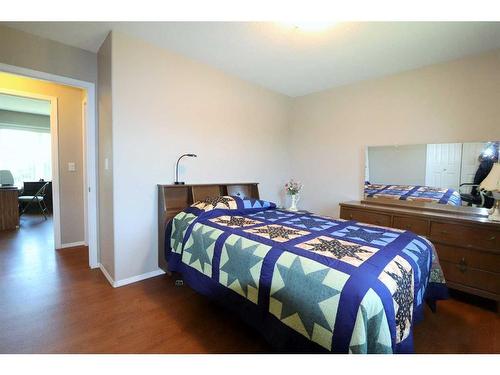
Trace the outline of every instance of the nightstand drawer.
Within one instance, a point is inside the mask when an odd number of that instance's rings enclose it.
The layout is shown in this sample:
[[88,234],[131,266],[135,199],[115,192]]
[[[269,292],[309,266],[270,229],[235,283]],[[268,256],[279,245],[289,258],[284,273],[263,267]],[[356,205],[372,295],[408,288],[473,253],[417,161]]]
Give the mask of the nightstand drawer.
[[475,250],[471,250],[463,248],[437,244],[435,246],[440,261],[444,261],[464,267],[497,273],[500,273],[500,254]]
[[376,213],[367,211],[355,210],[348,209],[342,208],[340,215],[342,219],[360,221],[359,222],[378,225],[383,226],[391,226],[391,216],[389,215]]
[[408,230],[420,235],[428,235],[429,227],[429,220],[407,217],[397,216],[393,216],[393,227],[404,230]]
[[465,247],[474,248],[476,247],[500,251],[500,232],[481,228],[465,226],[465,225],[436,222],[431,222],[431,228],[430,233],[432,240],[442,241],[447,243],[454,244]]

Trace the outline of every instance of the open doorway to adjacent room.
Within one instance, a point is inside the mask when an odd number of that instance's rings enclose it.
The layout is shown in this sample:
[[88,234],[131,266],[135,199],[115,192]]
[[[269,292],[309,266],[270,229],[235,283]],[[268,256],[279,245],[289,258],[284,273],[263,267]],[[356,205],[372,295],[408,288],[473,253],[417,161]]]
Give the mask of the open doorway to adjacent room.
[[52,130],[57,141],[57,104],[52,110],[54,98],[34,93],[22,93],[0,86],[0,193],[3,203],[0,209],[0,214],[2,218],[1,226],[2,230],[16,229],[22,231],[30,231],[32,235],[41,237],[41,233],[54,233],[53,218],[54,207],[52,190],[57,188],[53,176],[53,169],[57,166],[52,163]]
[[[89,266],[97,266],[96,249],[88,246],[93,243],[93,230],[89,242],[89,227],[96,228],[95,215],[89,217],[90,176],[95,175],[95,166],[88,165],[88,150],[95,150],[95,144],[88,145],[88,90],[82,88],[0,71],[0,203],[0,240],[3,250],[13,252],[9,259],[36,259],[51,262],[56,256],[54,250],[78,247],[84,252],[89,251]],[[95,112],[89,115],[95,119]]]

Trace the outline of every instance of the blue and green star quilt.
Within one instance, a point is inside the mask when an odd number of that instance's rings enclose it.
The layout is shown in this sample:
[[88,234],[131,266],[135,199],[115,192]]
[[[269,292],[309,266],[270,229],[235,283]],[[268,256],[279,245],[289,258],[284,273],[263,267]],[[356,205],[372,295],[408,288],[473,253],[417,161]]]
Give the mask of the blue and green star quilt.
[[446,286],[434,248],[429,241],[410,232],[311,214],[298,213],[277,209],[273,203],[227,196],[206,199],[196,203],[174,217],[166,227],[166,255],[171,271],[181,273],[184,280],[195,290],[218,301],[260,331],[278,350],[315,352],[320,351],[343,353],[407,353],[413,351],[413,326],[422,317],[424,300],[433,301],[446,297]]
[[415,185],[397,185],[371,184],[367,181],[365,184],[365,193],[367,197],[376,198],[386,198],[390,199],[412,201],[427,202],[431,202],[448,205],[457,206],[461,206],[461,198],[459,192],[453,189],[439,188]]

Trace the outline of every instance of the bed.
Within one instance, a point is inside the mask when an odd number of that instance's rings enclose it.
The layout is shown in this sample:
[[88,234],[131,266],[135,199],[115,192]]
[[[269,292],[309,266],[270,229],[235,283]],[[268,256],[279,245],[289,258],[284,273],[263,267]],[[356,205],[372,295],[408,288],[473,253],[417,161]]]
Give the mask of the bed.
[[415,201],[422,202],[431,202],[448,205],[457,206],[461,206],[461,198],[459,192],[453,189],[439,188],[416,185],[397,185],[371,184],[366,181],[364,190],[366,197],[373,198],[379,198],[397,200]]
[[[160,244],[159,259],[166,271],[179,273],[187,284],[198,292],[217,301],[261,332],[274,348],[281,351],[355,353],[413,353],[413,327],[423,316],[424,301],[435,301],[446,297],[445,281],[432,244],[424,238],[409,232],[306,213],[296,213],[276,208],[275,204],[258,199],[258,192],[252,197],[244,194],[207,196],[200,200],[194,199],[188,188],[184,194],[166,192],[168,187],[160,186],[160,212],[164,242]],[[173,209],[169,209],[165,198],[169,195],[183,195],[182,202],[192,203],[183,209],[179,204]],[[212,191],[227,192],[228,188],[221,185]],[[175,211],[179,211],[171,220],[164,220]]]

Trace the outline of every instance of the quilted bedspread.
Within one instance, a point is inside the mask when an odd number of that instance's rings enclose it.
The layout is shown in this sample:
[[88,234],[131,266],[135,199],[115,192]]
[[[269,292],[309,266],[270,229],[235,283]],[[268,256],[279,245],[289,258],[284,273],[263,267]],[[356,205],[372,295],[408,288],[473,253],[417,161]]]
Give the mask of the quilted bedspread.
[[170,270],[181,273],[185,281],[195,290],[217,300],[255,327],[277,348],[282,350],[321,351],[344,353],[407,353],[413,351],[413,326],[423,315],[424,301],[446,298],[446,286],[433,246],[429,241],[410,232],[311,214],[297,213],[278,209],[270,202],[225,196],[207,199],[197,203],[175,216],[166,227],[166,254]]
[[426,186],[412,185],[395,185],[375,184],[365,183],[365,194],[369,197],[377,198],[377,197],[410,201],[433,202],[441,204],[445,204],[455,206],[461,206],[461,198],[459,193],[455,189],[438,188]]

